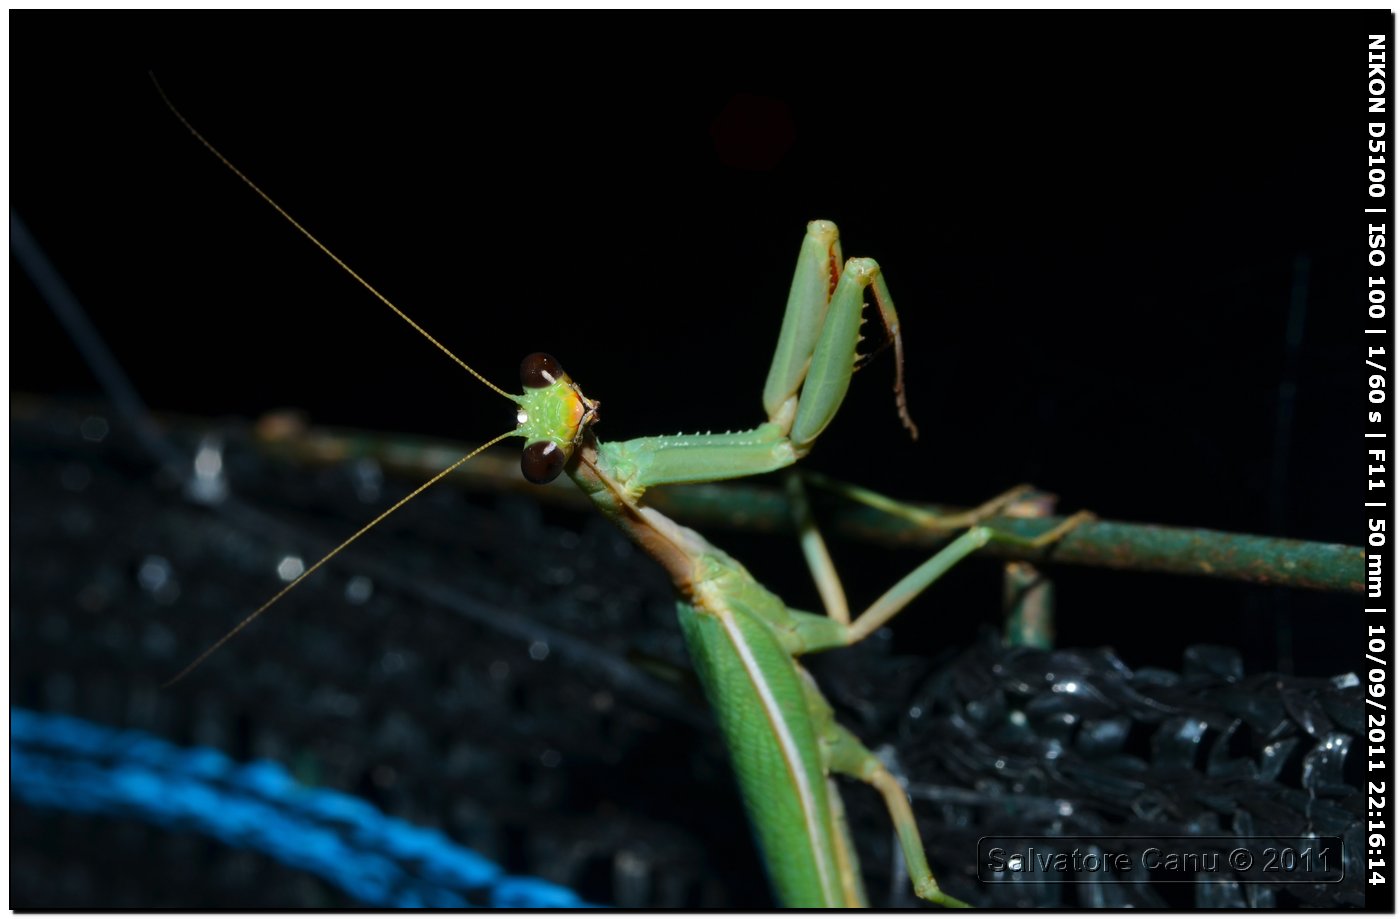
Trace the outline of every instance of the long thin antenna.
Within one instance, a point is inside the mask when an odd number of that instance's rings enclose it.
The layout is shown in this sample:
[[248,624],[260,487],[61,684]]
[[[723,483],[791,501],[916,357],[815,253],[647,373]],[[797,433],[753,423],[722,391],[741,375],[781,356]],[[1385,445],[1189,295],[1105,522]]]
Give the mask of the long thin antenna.
[[442,344],[356,272],[286,211],[227,158],[190,123],[166,94],[153,73],[148,74],[163,101],[175,116],[201,144],[279,214],[355,280],[436,347],[487,387],[513,402],[519,402],[518,398],[492,383]]
[[279,600],[327,562],[404,505],[484,450],[517,433],[514,428],[497,436],[456,461],[385,510],[297,577],[265,603],[246,617],[175,676],[162,685],[162,689],[169,688],[182,680]]

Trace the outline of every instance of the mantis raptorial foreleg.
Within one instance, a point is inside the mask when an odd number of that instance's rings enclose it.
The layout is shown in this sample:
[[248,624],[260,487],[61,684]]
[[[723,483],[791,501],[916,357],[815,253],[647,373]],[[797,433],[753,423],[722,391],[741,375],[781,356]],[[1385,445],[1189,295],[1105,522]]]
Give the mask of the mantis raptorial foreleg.
[[[791,465],[810,451],[843,402],[855,365],[866,290],[873,289],[880,314],[892,341],[900,342],[898,317],[878,264],[870,258],[852,258],[842,268],[836,226],[828,221],[814,221],[808,225],[779,342],[764,391],[768,423],[746,431],[717,435],[681,435],[643,438],[599,445],[603,460],[618,472],[620,483],[631,498],[638,499],[651,486],[729,479],[775,471]],[[903,407],[902,368],[897,370],[897,404],[908,428],[917,434]],[[896,344],[896,358],[902,360],[902,344]]]

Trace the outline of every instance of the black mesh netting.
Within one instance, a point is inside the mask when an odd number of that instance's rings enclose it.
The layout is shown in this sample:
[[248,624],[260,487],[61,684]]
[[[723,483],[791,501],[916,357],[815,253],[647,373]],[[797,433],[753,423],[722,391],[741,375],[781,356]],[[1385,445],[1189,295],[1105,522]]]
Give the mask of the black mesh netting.
[[[311,561],[407,489],[364,463],[314,469],[266,460],[235,425],[182,427],[180,446],[192,456],[201,445],[232,498],[196,502],[99,412],[20,400],[12,404],[11,688],[14,705],[148,731],[179,744],[215,746],[236,760],[276,759],[305,784],[346,790],[405,820],[437,828],[516,873],[550,878],[599,903],[669,907],[763,906],[771,903],[716,733],[689,679],[666,580],[600,519],[551,516],[526,498],[436,489],[297,591],[184,683],[162,692],[157,685],[276,589],[275,569],[288,555]],[[1116,884],[978,886],[973,876],[977,839],[988,835],[1057,835],[1067,847],[1083,836],[1340,835],[1359,854],[1364,803],[1355,747],[1362,732],[1362,691],[1356,679],[1246,675],[1232,650],[1194,646],[1177,672],[1132,668],[1108,651],[1003,649],[992,638],[935,660],[894,654],[878,640],[812,662],[844,721],[907,777],[932,865],[949,892],[980,905],[1297,906],[1363,905],[1360,865],[1349,860],[1345,881],[1334,885]],[[180,829],[32,807],[12,798],[11,907],[247,907],[354,906],[341,890],[269,858]],[[913,906],[884,813],[872,792],[844,786],[873,902]]]

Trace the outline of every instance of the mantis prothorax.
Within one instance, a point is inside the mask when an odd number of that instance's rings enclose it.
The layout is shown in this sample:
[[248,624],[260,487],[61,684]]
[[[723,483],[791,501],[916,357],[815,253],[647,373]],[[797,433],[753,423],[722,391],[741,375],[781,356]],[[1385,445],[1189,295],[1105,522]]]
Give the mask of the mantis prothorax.
[[171,105],[172,111],[203,145],[304,235],[407,323],[492,390],[517,404],[517,426],[457,461],[366,525],[257,609],[174,678],[181,679],[305,578],[394,511],[487,447],[511,435],[525,438],[521,464],[526,479],[541,484],[566,473],[614,523],[667,570],[679,595],[678,616],[699,677],[718,718],[778,901],[792,907],[863,906],[865,893],[834,773],[872,785],[885,799],[917,896],[945,906],[967,905],[941,890],[929,867],[908,798],[894,775],[852,734],[841,726],[799,656],[858,643],[886,623],[953,565],[991,541],[1047,546],[1083,518],[1079,515],[1032,541],[1002,533],[977,523],[1013,502],[1022,490],[1013,490],[945,527],[970,527],[854,618],[849,613],[841,583],[807,507],[800,476],[788,476],[805,554],[826,609],[824,616],[792,609],[755,579],[744,566],[696,533],[642,503],[651,486],[730,479],[787,469],[809,452],[844,400],[856,361],[866,290],[870,290],[895,351],[897,407],[906,426],[917,435],[904,404],[899,319],[878,263],[868,258],[842,259],[836,224],[820,219],[807,224],[777,347],[762,397],[768,421],[739,433],[663,436],[604,444],[594,433],[599,408],[548,354],[532,354],[521,363],[522,395],[509,394],[469,367],[346,265],[224,157]]

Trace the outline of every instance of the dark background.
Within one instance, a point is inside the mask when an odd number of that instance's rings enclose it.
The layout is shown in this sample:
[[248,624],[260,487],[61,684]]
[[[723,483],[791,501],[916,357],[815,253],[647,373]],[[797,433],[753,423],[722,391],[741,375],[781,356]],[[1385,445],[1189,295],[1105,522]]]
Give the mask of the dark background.
[[[841,226],[846,253],[880,260],[904,321],[910,407],[925,436],[910,444],[894,415],[888,356],[857,375],[846,405],[808,460],[812,467],[907,498],[968,505],[1027,480],[1105,518],[1360,543],[1361,307],[1365,34],[1390,29],[1384,14],[997,14],[907,17],[814,13],[797,16],[342,18],[335,33],[304,17],[11,15],[11,197],[153,408],[246,419],[294,405],[318,422],[479,441],[511,424],[511,407],[475,383],[356,286],[194,142],[162,104],[145,71],[225,154],[347,262],[474,367],[509,389],[525,352],[550,350],[603,406],[601,438],[742,427],[762,421],[760,394],[805,221],[824,216]],[[1057,568],[1060,644],[1114,647],[1131,666],[1178,666],[1185,645],[1211,641],[1240,649],[1248,668],[1324,676],[1356,668],[1356,599],[1176,578]],[[88,396],[98,388],[55,320],[16,274],[11,317],[13,391]],[[971,563],[895,624],[901,651],[930,651],[963,642],[996,618],[997,565]],[[794,547],[735,535],[718,540],[799,607],[817,606]],[[919,558],[839,546],[854,604],[869,602]]]

